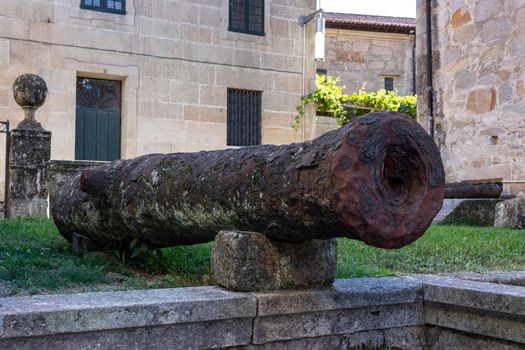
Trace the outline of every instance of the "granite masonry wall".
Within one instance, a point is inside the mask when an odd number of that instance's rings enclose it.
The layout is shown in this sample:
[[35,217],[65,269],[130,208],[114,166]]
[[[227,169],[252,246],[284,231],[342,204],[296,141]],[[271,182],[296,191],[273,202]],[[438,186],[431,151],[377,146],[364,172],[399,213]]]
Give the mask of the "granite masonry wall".
[[[228,32],[228,0],[193,1],[185,0],[154,1],[126,0],[126,16],[80,9],[80,0],[1,0],[0,5],[0,119],[10,119],[15,126],[24,116],[12,98],[11,86],[16,77],[24,73],[36,73],[44,78],[49,88],[48,100],[38,113],[37,118],[45,129],[53,133],[51,159],[73,160],[75,152],[76,80],[78,76],[119,80],[123,83],[122,101],[121,156],[127,158],[154,152],[175,152],[226,148],[226,93],[228,87],[263,91],[262,142],[280,144],[312,138],[316,130],[312,113],[299,127],[293,128],[295,109],[302,93],[303,75],[303,32],[296,19],[313,11],[315,1],[265,0],[265,36]],[[308,25],[306,36],[306,88],[312,90],[315,67],[313,59],[313,25]]]
[[460,349],[522,349],[525,343],[525,287],[501,284],[518,282],[509,277],[473,274],[469,276],[448,277],[422,276],[337,280],[331,289],[295,290],[264,293],[233,293],[214,287],[205,287],[121,292],[50,295],[0,298],[0,349],[102,349],[227,349],[234,350],[273,349]]
[[326,32],[326,61],[318,63],[317,68],[326,69],[328,75],[341,77],[341,83],[345,85],[347,92],[357,92],[364,84],[366,91],[375,91],[384,88],[384,77],[394,77],[394,87],[401,95],[413,94],[413,48],[415,40],[415,36],[411,34],[389,33],[328,28]]
[[[525,103],[525,2],[517,0],[488,1],[480,0],[437,0],[432,2],[432,26],[436,131],[436,139],[443,157],[448,182],[471,180],[503,179],[504,183],[504,195],[513,195],[525,189],[525,165],[524,161],[525,121],[523,114]],[[427,127],[426,59],[425,0],[417,0],[417,65],[419,105],[418,110],[420,123]]]

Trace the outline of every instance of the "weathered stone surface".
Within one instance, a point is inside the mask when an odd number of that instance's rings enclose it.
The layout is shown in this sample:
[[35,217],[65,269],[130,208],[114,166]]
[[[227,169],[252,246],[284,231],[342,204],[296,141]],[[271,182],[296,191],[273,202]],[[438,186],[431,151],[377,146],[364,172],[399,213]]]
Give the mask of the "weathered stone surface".
[[489,272],[485,273],[467,272],[461,272],[448,274],[447,276],[455,277],[456,278],[469,280],[483,282],[512,285],[516,286],[525,287],[525,271],[513,271],[511,272]]
[[414,278],[423,284],[425,304],[425,321],[426,325],[432,325],[495,339],[525,344],[525,288],[499,284],[462,280],[457,278],[430,276],[418,276]]
[[72,334],[64,333],[40,337],[30,337],[6,339],[0,339],[0,349],[5,350],[69,350],[73,349],[92,350],[108,349],[115,350],[143,349],[154,350],[171,350],[175,349],[186,350],[223,349],[250,343],[251,319],[231,319],[216,321],[174,324],[165,326],[113,329],[105,331],[85,332]]
[[364,331],[422,325],[423,321],[423,309],[421,303],[369,307],[354,309],[346,309],[287,315],[278,315],[256,318],[254,322],[253,343],[258,344],[269,342],[311,337],[320,337],[330,335],[345,334]]
[[425,306],[425,323],[432,325],[438,326],[493,338],[525,344],[525,317],[516,317],[511,315],[503,316],[494,315],[483,310],[481,312],[462,308],[457,308],[448,306],[438,305],[428,302]]
[[235,347],[227,350],[272,350],[276,349],[283,350],[318,350],[363,349],[423,349],[425,346],[425,331],[423,326],[395,328],[384,330],[374,330],[341,335],[297,339],[285,341],[280,341],[262,344]]
[[77,161],[59,160],[50,160],[49,172],[47,182],[49,193],[54,193],[58,187],[63,182],[67,179],[77,174],[86,169],[101,165],[108,162],[94,161],[83,161],[75,160]]
[[481,350],[491,350],[495,349],[502,350],[520,350],[524,348],[522,344],[515,343],[493,338],[480,336],[452,330],[446,328],[431,326],[426,326],[426,338],[427,342],[424,348],[430,350],[447,350],[451,349],[460,350],[470,350],[474,349]]
[[[504,0],[496,2],[486,1],[434,0],[432,6],[433,93],[436,139],[443,156],[448,182],[471,181],[486,179],[501,179],[509,195],[513,196],[522,191],[525,180],[525,162],[518,161],[524,157],[524,145],[525,134],[517,129],[522,124],[525,99],[519,97],[523,89],[523,71],[518,68],[522,66],[525,42],[522,38],[525,33],[523,1]],[[416,48],[418,104],[418,120],[423,125],[428,125],[428,102],[427,55],[426,0],[417,0]],[[487,135],[482,132],[491,128],[502,128],[504,133]]]
[[258,301],[258,315],[254,324],[254,343],[258,344],[307,337],[317,337],[346,334],[376,329],[398,328],[408,326],[419,326],[423,324],[421,286],[419,282],[402,278],[365,278],[359,279],[337,280],[332,289],[303,291],[286,291],[270,293],[255,293]]
[[342,61],[362,63],[366,62],[365,61],[365,59],[362,53],[349,51],[341,51],[337,53],[337,60]]
[[456,278],[424,275],[394,278],[370,278],[338,280],[331,289],[324,289],[243,294],[229,292],[212,287],[106,293],[71,294],[66,295],[0,298],[0,348],[8,350],[43,349],[149,349],[154,350],[177,349],[204,349],[257,350],[262,349],[304,350],[379,349],[523,349],[525,342],[525,288],[491,283],[467,281]]
[[265,316],[314,312],[332,310],[361,308],[369,306],[373,306],[417,303],[422,301],[421,285],[411,279],[392,277],[383,278],[365,278],[343,279],[336,280],[332,288],[319,290],[306,290],[284,291],[269,293],[259,293],[255,294],[258,300],[258,315]]
[[324,240],[310,240],[300,243],[282,243],[273,241],[258,233],[231,231],[222,231],[217,236],[212,250],[211,263],[214,281],[221,286],[228,289],[242,291],[250,291],[271,290],[294,287],[317,287],[330,286],[335,278],[337,266],[337,243],[336,239]]
[[415,34],[408,34],[381,32],[369,30],[352,30],[337,28],[331,28],[327,23],[326,38],[326,60],[317,64],[317,68],[326,69],[328,75],[340,78],[340,84],[345,86],[345,91],[349,93],[356,92],[362,88],[368,91],[375,91],[385,88],[384,77],[389,76],[394,78],[394,88],[402,95],[414,94],[412,63],[412,50],[415,38]]
[[414,281],[418,281],[423,284],[425,302],[430,302],[480,310],[489,311],[523,317],[525,316],[525,288],[501,284],[462,280],[457,278],[426,275],[413,277]]
[[433,223],[446,222],[463,223],[490,226],[494,225],[496,206],[503,199],[444,199],[443,206],[434,219]]
[[525,194],[521,193],[515,198],[508,199],[500,202],[496,205],[495,212],[494,227],[508,227],[521,228],[525,227]]
[[15,81],[12,88],[15,101],[19,105],[24,109],[25,115],[24,120],[16,127],[19,129],[38,130],[42,130],[41,124],[37,122],[35,118],[35,111],[44,104],[47,96],[48,89],[45,81],[40,76],[33,74],[25,74],[18,77]]
[[6,213],[9,218],[14,218],[28,216],[47,216],[48,212],[48,191],[47,182],[49,166],[49,162],[51,154],[51,133],[40,129],[15,129],[10,132],[9,143],[9,185],[7,195]]
[[486,113],[491,111],[495,108],[497,99],[497,93],[496,89],[492,88],[487,88],[485,89],[480,89],[470,92],[468,96],[467,103],[467,110],[474,113],[479,114]]
[[70,294],[42,296],[4,298],[0,302],[0,339],[34,336],[50,335],[64,333],[78,333],[125,328],[131,328],[223,320],[233,318],[255,318],[256,302],[254,296],[228,292],[212,287],[152,290],[121,292]]
[[453,12],[452,17],[451,15],[450,25],[452,28],[456,28],[461,26],[471,21],[471,17],[469,11],[464,8],[459,8]]
[[401,113],[368,113],[341,128],[304,143],[278,146],[268,145],[195,153],[153,154],[127,160],[121,160],[87,170],[63,183],[52,197],[52,215],[61,235],[70,240],[74,232],[91,239],[103,249],[122,249],[135,239],[154,247],[211,242],[220,230],[237,230],[258,232],[274,240],[297,243],[311,239],[328,239],[340,236],[361,240],[370,245],[385,248],[401,247],[419,238],[428,227],[441,206],[444,189],[444,173],[436,145],[418,124]]

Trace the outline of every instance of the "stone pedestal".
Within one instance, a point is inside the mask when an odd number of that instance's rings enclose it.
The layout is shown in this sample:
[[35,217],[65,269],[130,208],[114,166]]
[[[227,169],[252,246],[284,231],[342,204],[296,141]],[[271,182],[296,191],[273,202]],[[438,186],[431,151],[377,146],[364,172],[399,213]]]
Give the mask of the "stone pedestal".
[[10,132],[9,139],[9,183],[6,206],[7,212],[7,217],[14,218],[28,216],[47,216],[48,208],[48,196],[47,181],[51,149],[51,132],[36,128],[34,129],[15,129]]
[[211,261],[213,278],[218,285],[231,290],[242,291],[258,291],[308,287],[324,287],[332,285],[336,275],[337,263],[337,243],[336,239],[324,240],[310,240],[298,244],[284,243],[273,241],[258,233],[231,231],[221,231],[215,240]]
[[496,206],[495,212],[494,227],[502,227],[525,228],[525,195],[521,191],[516,198],[509,199],[499,202]]

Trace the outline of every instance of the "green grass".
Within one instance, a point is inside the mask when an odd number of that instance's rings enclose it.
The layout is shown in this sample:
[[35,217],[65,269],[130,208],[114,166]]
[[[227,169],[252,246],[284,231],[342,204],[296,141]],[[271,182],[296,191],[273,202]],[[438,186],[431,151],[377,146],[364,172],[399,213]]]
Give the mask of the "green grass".
[[487,227],[444,225],[433,225],[422,238],[411,245],[395,250],[383,250],[367,246],[360,242],[344,239],[339,239],[338,278],[395,275],[417,273],[431,273],[436,274],[463,271],[479,272],[525,270],[525,231],[514,229],[506,229]]
[[[202,284],[201,278],[209,272],[210,244],[182,247],[168,248],[163,250],[165,257],[161,271],[154,275],[146,273],[148,268],[129,267],[122,263],[116,255],[90,255],[83,257],[73,254],[70,245],[59,233],[51,220],[30,218],[21,220],[8,220],[0,222],[0,282],[14,293],[38,293],[62,290],[76,290],[80,291],[105,290],[105,286],[110,285],[117,289],[177,287]],[[119,277],[117,283],[113,279],[116,273]]]
[[[72,253],[69,243],[60,236],[51,220],[43,219],[25,219],[0,222],[0,286],[8,287],[14,294],[40,293],[62,291],[80,291],[177,287],[209,284],[211,243],[162,249],[162,254],[138,266],[128,266],[121,262],[115,254],[102,255],[92,254],[85,257],[79,257]],[[442,273],[462,271],[472,271],[476,272],[495,271],[525,270],[525,230],[500,229],[470,226],[434,225],[416,243],[398,250],[383,250],[367,246],[363,243],[346,239],[339,239],[338,278],[397,275],[415,273]]]

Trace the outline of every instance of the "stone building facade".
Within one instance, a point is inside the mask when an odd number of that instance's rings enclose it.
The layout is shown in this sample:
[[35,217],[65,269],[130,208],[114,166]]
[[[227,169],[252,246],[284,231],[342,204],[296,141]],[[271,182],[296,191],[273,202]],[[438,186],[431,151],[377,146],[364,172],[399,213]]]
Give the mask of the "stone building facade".
[[390,86],[401,94],[405,95],[414,93],[414,70],[415,18],[405,18],[337,13],[326,13],[326,60],[318,64],[317,68],[321,73],[341,77],[341,83],[345,85],[347,92],[357,92],[364,84],[366,91],[376,91]]
[[[525,189],[525,117],[525,2],[520,0],[487,1],[483,0],[434,0],[432,4],[432,52],[436,141],[440,147],[449,182],[502,180],[504,184],[504,195],[512,195]],[[418,0],[417,45],[419,119],[422,125],[428,125],[426,31],[425,0]]]
[[[247,0],[171,0],[167,1],[129,0],[108,1],[104,0],[1,0],[0,8],[0,119],[9,119],[15,126],[24,116],[12,97],[11,87],[16,77],[24,73],[36,73],[46,80],[49,90],[48,101],[36,114],[45,129],[52,132],[52,159],[95,158],[99,156],[98,147],[110,147],[102,155],[112,154],[122,158],[128,158],[148,153],[210,150],[228,147],[228,91],[239,94],[244,101],[252,101],[241,92],[249,89],[259,104],[251,107],[260,110],[260,122],[254,143],[288,143],[310,138],[315,134],[313,116],[309,113],[300,126],[294,126],[295,109],[304,90],[312,89],[315,64],[313,60],[313,24],[305,26],[307,42],[303,42],[303,29],[298,23],[298,17],[314,11],[316,1],[272,0],[251,1],[249,9]],[[91,152],[79,153],[79,147],[89,148],[89,139],[96,136],[100,144]],[[250,10],[260,23],[248,23]]]

